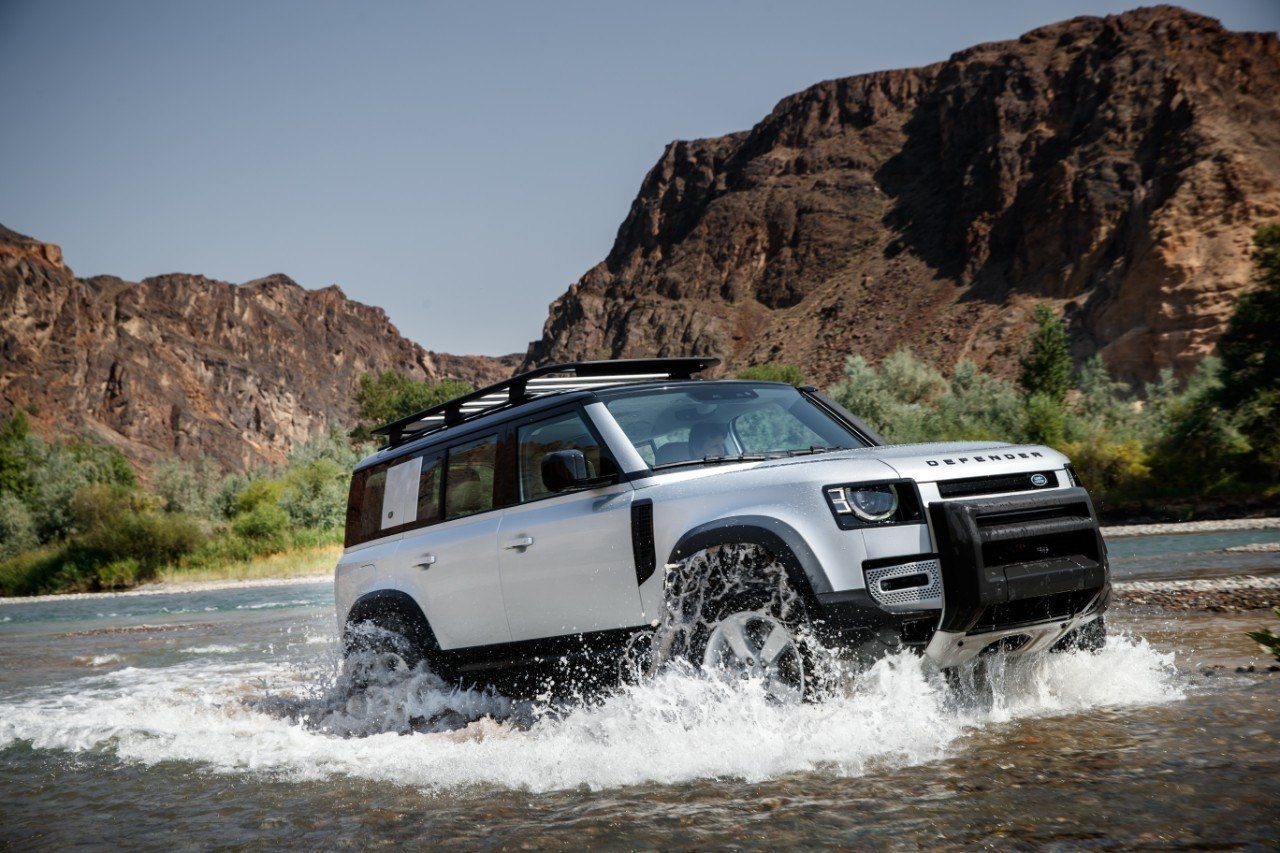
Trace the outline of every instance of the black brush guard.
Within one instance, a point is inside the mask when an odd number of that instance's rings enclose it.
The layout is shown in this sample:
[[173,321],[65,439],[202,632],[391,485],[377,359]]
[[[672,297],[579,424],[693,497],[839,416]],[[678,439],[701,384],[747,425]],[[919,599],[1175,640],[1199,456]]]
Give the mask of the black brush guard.
[[934,503],[928,508],[940,556],[944,604],[937,629],[962,635],[1074,616],[1092,604],[1105,605],[1109,574],[1105,549],[1092,503],[1084,488],[1068,488],[1022,495]]

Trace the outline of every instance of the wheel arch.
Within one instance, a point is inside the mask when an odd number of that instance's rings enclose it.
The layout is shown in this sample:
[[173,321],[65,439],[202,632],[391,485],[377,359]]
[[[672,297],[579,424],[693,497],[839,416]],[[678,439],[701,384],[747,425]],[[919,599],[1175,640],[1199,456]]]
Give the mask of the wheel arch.
[[413,597],[402,590],[388,589],[378,589],[366,593],[355,600],[349,610],[343,625],[344,645],[348,629],[355,625],[370,622],[387,629],[400,631],[421,650],[427,653],[438,653],[440,648],[426,615]]
[[802,535],[794,528],[779,519],[766,516],[735,516],[715,520],[692,528],[681,536],[672,550],[667,562],[675,563],[710,547],[738,544],[753,544],[768,550],[783,564],[790,581],[810,605],[817,603],[816,595],[831,591],[831,586],[819,560]]

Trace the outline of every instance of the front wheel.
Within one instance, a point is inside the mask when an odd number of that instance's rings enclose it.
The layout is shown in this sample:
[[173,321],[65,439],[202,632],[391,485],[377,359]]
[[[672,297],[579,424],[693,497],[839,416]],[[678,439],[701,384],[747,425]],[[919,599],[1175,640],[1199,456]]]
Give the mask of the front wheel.
[[735,680],[760,679],[767,695],[776,701],[790,703],[801,702],[806,694],[806,670],[804,656],[794,636],[782,622],[765,612],[751,611],[734,613],[722,619],[712,627],[702,658],[704,669],[717,676]]

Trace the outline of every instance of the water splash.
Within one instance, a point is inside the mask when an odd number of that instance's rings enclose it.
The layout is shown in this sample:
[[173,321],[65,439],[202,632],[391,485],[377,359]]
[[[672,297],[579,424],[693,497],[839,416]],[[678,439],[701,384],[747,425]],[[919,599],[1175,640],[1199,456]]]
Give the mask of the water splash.
[[429,791],[602,788],[651,783],[672,784],[719,776],[757,781],[809,770],[856,776],[875,767],[925,763],[962,750],[967,733],[1030,717],[1174,701],[1184,694],[1171,654],[1158,652],[1140,639],[1113,637],[1099,654],[1073,653],[1014,658],[995,655],[949,679],[909,652],[886,657],[817,702],[787,706],[769,700],[758,683],[712,680],[677,662],[649,679],[574,705],[518,703],[492,693],[455,690],[423,670],[397,673],[367,687],[356,703],[342,675],[317,678],[334,661],[322,655],[301,668],[296,661],[230,661],[214,655],[167,667],[126,668],[51,687],[28,699],[0,702],[0,749],[21,741],[42,749],[106,752],[130,762],[192,761],[218,771],[303,779],[342,775],[401,784]]

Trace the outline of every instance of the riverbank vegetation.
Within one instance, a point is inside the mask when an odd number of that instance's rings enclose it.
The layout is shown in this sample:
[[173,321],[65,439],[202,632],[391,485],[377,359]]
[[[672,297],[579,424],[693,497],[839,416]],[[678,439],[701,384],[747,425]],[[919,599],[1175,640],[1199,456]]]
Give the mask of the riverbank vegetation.
[[175,458],[155,465],[145,488],[118,450],[86,439],[46,442],[31,432],[23,412],[0,427],[0,596],[126,588],[150,580],[237,578],[298,573],[335,556],[340,541],[349,473],[360,454],[343,431],[334,431],[297,449],[281,470],[226,475],[206,460],[192,464]]

